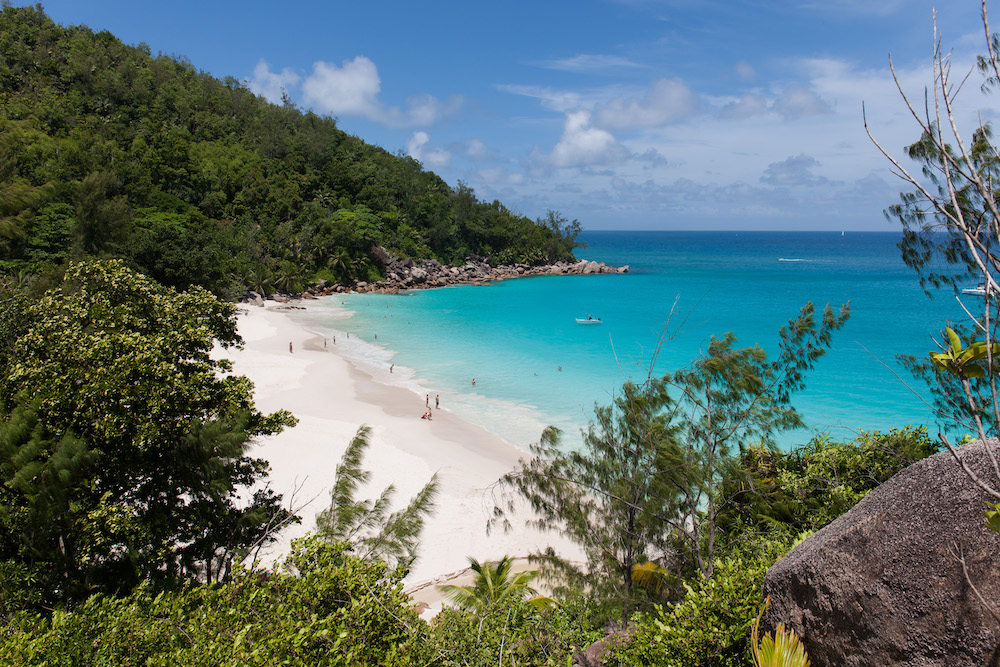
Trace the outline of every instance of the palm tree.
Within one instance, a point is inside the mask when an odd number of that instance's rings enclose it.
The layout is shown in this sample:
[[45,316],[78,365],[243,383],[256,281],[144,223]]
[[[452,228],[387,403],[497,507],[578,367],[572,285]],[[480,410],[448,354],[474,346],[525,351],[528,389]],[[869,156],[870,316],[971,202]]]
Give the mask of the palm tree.
[[469,556],[470,568],[476,575],[474,582],[471,586],[439,585],[438,590],[459,608],[483,615],[506,600],[513,599],[521,600],[528,595],[534,596],[527,602],[539,608],[555,603],[552,599],[540,595],[528,584],[538,575],[538,571],[528,571],[517,573],[512,573],[514,558],[510,556],[505,556],[498,561],[481,563]]

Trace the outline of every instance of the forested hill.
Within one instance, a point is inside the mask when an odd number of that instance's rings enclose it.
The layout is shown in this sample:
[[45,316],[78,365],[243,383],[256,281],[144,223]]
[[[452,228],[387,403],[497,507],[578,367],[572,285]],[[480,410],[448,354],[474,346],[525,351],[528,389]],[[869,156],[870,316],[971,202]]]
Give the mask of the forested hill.
[[551,212],[538,222],[511,212],[498,202],[482,203],[464,183],[454,189],[411,158],[392,154],[339,130],[334,119],[267,102],[234,78],[218,80],[171,56],[152,56],[147,45],[127,46],[110,33],[56,25],[39,7],[16,8],[4,3],[0,11],[0,274],[57,274],[69,259],[86,256],[120,257],[167,286],[183,288],[196,283],[227,297],[247,289],[296,292],[316,280],[375,279],[378,273],[371,250],[377,244],[398,255],[457,263],[473,254],[490,257],[494,263],[538,263],[570,258],[580,225]]

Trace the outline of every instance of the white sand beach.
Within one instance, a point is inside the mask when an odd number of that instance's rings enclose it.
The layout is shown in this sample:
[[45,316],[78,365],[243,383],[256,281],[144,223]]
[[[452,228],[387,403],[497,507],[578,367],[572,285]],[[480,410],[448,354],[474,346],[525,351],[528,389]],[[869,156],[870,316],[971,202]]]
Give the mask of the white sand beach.
[[371,498],[389,484],[396,485],[398,505],[403,505],[437,472],[441,484],[435,513],[424,528],[419,556],[405,582],[417,600],[427,602],[433,611],[441,605],[433,585],[454,578],[468,566],[468,556],[491,561],[506,555],[522,557],[551,543],[561,550],[571,548],[556,536],[527,529],[520,519],[508,535],[498,530],[488,535],[485,527],[494,505],[493,484],[528,454],[481,428],[457,418],[444,407],[434,410],[432,421],[423,420],[425,397],[403,388],[380,383],[336,354],[334,344],[325,345],[322,337],[299,326],[280,305],[269,302],[267,307],[250,307],[238,317],[238,329],[245,342],[244,349],[222,353],[233,361],[235,374],[246,375],[254,384],[255,405],[264,413],[286,408],[299,420],[298,425],[257,444],[251,454],[271,462],[271,488],[290,500],[303,520],[301,525],[288,528],[268,555],[271,560],[286,552],[292,539],[313,530],[317,513],[327,506],[336,465],[357,429],[365,423],[373,429],[364,467],[372,472]]

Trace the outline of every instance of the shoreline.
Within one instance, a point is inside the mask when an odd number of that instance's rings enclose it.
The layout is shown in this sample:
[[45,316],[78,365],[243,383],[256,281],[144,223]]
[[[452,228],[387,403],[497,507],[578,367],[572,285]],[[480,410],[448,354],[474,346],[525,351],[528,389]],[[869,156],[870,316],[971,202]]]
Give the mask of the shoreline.
[[[572,262],[561,261],[536,265],[514,264],[492,266],[486,258],[469,257],[463,266],[443,265],[436,260],[430,259],[416,261],[391,255],[383,248],[376,246],[373,250],[377,261],[385,273],[385,278],[374,283],[350,281],[346,284],[330,284],[325,280],[297,294],[276,294],[269,296],[268,300],[285,303],[302,299],[313,299],[347,292],[364,293],[374,292],[392,294],[414,289],[427,289],[460,285],[483,285],[498,281],[521,278],[558,275],[624,274],[630,272],[629,264],[617,267],[594,261],[583,259]],[[256,292],[250,290],[239,300],[243,303],[260,306],[267,305],[264,297]]]
[[336,465],[358,428],[365,423],[371,427],[370,445],[363,466],[372,472],[372,483],[359,492],[360,497],[373,497],[391,483],[396,486],[394,509],[403,506],[436,472],[439,476],[439,489],[435,512],[425,523],[417,559],[405,580],[406,589],[436,612],[442,602],[433,584],[460,579],[468,570],[468,557],[491,561],[507,555],[521,558],[550,546],[570,554],[575,548],[556,535],[527,528],[522,520],[515,521],[509,533],[485,531],[495,501],[491,488],[502,475],[512,470],[527,453],[479,426],[464,421],[445,408],[434,410],[431,422],[420,418],[425,409],[425,398],[404,387],[384,384],[325,347],[322,336],[305,328],[288,315],[294,309],[276,304],[272,307],[245,307],[236,317],[245,348],[217,352],[233,362],[233,374],[246,376],[253,382],[256,407],[266,413],[285,408],[299,420],[298,425],[256,443],[249,453],[270,462],[269,486],[302,518],[302,523],[284,529],[277,542],[261,553],[265,561],[274,561],[289,551],[290,541],[315,529],[315,515],[327,506]]

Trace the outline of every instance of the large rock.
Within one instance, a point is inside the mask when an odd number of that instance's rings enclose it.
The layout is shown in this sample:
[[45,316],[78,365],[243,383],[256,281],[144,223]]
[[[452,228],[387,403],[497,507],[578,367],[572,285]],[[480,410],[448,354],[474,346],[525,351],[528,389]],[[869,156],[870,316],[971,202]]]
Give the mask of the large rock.
[[[1000,627],[968,584],[968,580],[990,604],[1000,604],[1000,536],[983,526],[986,495],[972,483],[948,451],[913,464],[873,491],[847,513],[808,539],[769,569],[763,591],[772,600],[764,621],[767,628],[782,622],[802,638],[814,667],[896,665],[1000,665]],[[979,477],[1000,485],[981,441],[960,447],[962,457]],[[1000,457],[999,441],[989,440],[989,448]],[[967,581],[959,555],[964,558],[968,572]]]

